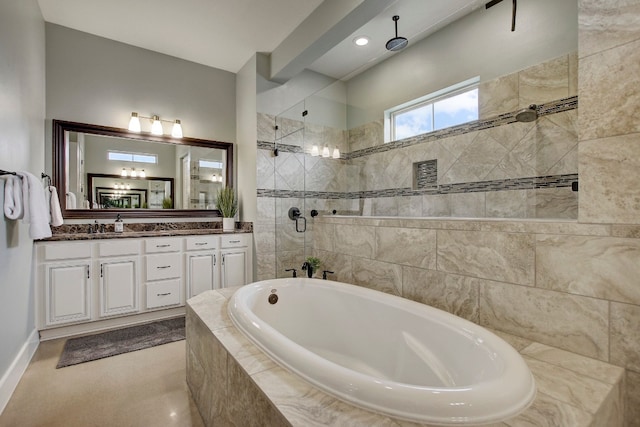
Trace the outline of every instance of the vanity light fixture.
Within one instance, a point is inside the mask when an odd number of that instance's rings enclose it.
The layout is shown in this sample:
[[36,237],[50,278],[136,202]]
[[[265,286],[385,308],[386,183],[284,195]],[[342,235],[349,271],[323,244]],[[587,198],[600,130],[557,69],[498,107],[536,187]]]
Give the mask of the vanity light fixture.
[[330,157],[330,153],[329,149],[327,145],[325,145],[322,151],[322,157],[324,158],[328,158]]
[[336,146],[333,151],[332,156],[333,159],[339,159],[340,157],[340,152],[338,147]]
[[[131,168],[131,171],[127,171],[127,169],[123,168],[120,175],[121,177],[142,178],[146,178],[146,173],[144,169],[140,170],[141,171],[136,171],[135,168]],[[122,185],[124,189],[124,184],[122,184]]]
[[172,134],[171,132],[172,137],[177,138],[182,138],[183,134],[181,125],[181,121],[178,119],[176,119],[173,125],[172,130]]
[[177,119],[173,121],[164,120],[160,119],[158,115],[154,115],[150,117],[141,116],[136,112],[132,112],[128,128],[129,131],[139,133],[141,132],[141,127],[140,118],[148,119],[152,122],[151,129],[151,134],[156,135],[163,135],[164,131],[162,126],[162,122],[173,123],[171,134],[172,137],[177,138],[183,138],[183,133],[181,125],[181,121]]
[[315,144],[314,144],[311,149],[311,156],[315,157],[319,156],[319,150],[317,145]]
[[160,121],[159,116],[155,115],[154,115],[152,119],[153,121],[151,128],[151,133],[155,135],[161,135],[163,134],[163,130],[162,125]]

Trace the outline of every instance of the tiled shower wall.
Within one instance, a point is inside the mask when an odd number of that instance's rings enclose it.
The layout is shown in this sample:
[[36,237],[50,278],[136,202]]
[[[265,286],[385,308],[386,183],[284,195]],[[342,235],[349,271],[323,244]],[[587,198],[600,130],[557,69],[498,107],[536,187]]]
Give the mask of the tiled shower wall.
[[[627,426],[640,426],[639,397],[640,353],[640,226],[601,224],[581,224],[576,222],[512,220],[394,219],[323,217],[315,221],[314,254],[336,273],[332,279],[371,288],[407,298],[451,312],[481,325],[621,366],[627,369]],[[562,408],[548,408],[554,412]]]
[[[383,139],[383,120],[371,122],[349,131],[350,160],[358,168],[362,203],[362,214],[368,216],[541,218],[577,219],[578,194],[571,190],[571,182],[577,180],[577,54],[566,55],[480,85],[479,90],[480,122],[461,126],[386,144]],[[429,191],[415,191],[413,171],[415,162],[437,159],[437,186]],[[541,116],[536,122],[524,123],[515,122],[514,112],[536,103]],[[537,177],[546,177],[546,181],[534,182]]]
[[[348,152],[346,131],[294,119],[280,118],[265,114],[258,114],[257,182],[258,194],[257,205],[258,213],[254,228],[256,246],[258,279],[290,276],[286,269],[295,268],[300,270],[305,258],[305,238],[309,248],[313,238],[313,222],[309,212],[314,208],[324,215],[335,210],[342,214],[358,213],[358,200],[345,198],[353,181],[354,171],[346,159],[311,157],[310,150],[312,145],[317,144],[321,149],[327,143],[332,149],[337,146],[342,153]],[[308,219],[306,233],[297,233],[294,222],[288,218],[288,209],[297,206]],[[278,128],[277,134],[274,128],[277,122]],[[273,153],[277,147],[277,156]]]

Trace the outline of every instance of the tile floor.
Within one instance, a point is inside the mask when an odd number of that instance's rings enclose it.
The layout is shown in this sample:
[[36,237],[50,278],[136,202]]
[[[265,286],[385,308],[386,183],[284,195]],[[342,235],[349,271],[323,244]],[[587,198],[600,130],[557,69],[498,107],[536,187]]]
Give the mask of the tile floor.
[[60,369],[55,368],[66,339],[59,339],[41,343],[7,406],[0,416],[0,427],[74,427],[79,426],[103,427],[114,426],[121,427],[204,426],[188,390],[185,378],[185,340]]

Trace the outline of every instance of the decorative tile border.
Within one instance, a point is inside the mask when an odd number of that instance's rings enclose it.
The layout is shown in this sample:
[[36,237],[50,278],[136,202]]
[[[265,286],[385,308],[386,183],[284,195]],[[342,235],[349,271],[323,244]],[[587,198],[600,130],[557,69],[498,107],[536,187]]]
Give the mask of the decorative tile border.
[[572,183],[578,181],[578,174],[567,174],[563,175],[556,175],[497,180],[461,183],[441,185],[423,189],[399,188],[350,192],[331,192],[257,189],[257,197],[292,198],[344,199],[358,199],[391,197],[465,193],[516,190],[571,187]]
[[[341,153],[341,159],[348,160],[369,155],[407,147],[418,144],[486,129],[517,122],[516,117],[518,110],[487,119],[471,122],[424,134],[363,149],[348,153]],[[538,105],[536,109],[539,117],[547,115],[575,109],[578,107],[578,96],[570,97]],[[272,151],[276,148],[280,151],[294,153],[304,153],[303,147],[264,141],[257,141],[257,148]]]

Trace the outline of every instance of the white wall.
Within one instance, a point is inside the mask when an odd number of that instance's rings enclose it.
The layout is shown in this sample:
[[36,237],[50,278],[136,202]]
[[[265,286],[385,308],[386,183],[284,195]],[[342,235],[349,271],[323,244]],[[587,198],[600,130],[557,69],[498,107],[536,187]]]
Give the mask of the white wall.
[[347,82],[348,116],[348,129],[376,120],[382,119],[384,110],[477,76],[484,82],[578,50],[577,0],[538,0],[518,3],[516,32],[511,32],[511,5],[504,2],[488,10],[483,7],[415,44],[410,43],[409,47]]
[[[89,173],[96,173],[115,174],[120,175],[122,168],[126,168],[128,170],[133,167],[138,171],[144,169],[147,177],[165,177],[176,178],[176,145],[170,144],[160,144],[152,142],[138,141],[103,137],[94,135],[85,135],[85,171]],[[108,150],[113,150],[127,152],[148,153],[157,155],[157,164],[152,164],[135,163],[119,161],[107,161]]]
[[[45,36],[44,23],[36,0],[0,1],[0,134],[0,168],[6,170],[26,170],[36,175],[44,170],[45,64]],[[18,361],[21,351],[35,330],[33,309],[34,305],[33,298],[34,290],[31,274],[32,252],[33,245],[28,233],[28,227],[20,221],[10,221],[0,214],[0,412],[3,408],[21,372],[14,369],[10,372],[13,363]],[[4,180],[0,179],[0,205],[4,204]]]

